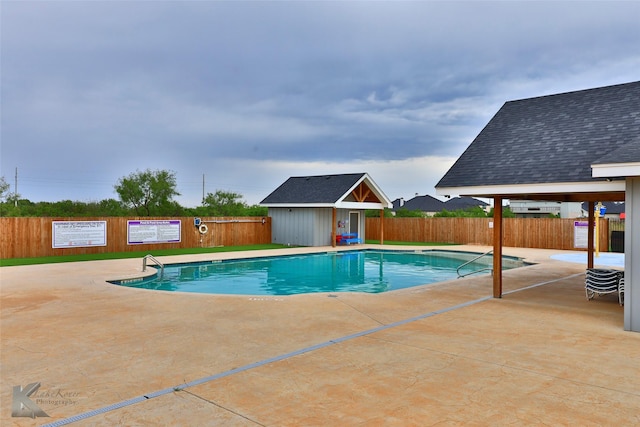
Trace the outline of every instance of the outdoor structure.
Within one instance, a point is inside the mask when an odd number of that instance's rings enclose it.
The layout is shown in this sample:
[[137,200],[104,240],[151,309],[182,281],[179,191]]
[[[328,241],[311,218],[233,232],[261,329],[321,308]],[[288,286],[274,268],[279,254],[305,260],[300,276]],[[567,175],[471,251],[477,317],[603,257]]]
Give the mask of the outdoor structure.
[[469,197],[454,197],[444,202],[429,195],[420,196],[416,195],[415,197],[405,202],[403,198],[393,201],[393,210],[396,211],[401,209],[405,209],[411,211],[420,211],[426,216],[432,216],[445,210],[452,212],[458,210],[462,210],[474,207],[478,207],[488,212],[490,208],[489,204],[483,201]]
[[470,208],[475,208],[479,207],[486,212],[490,211],[491,207],[489,204],[481,200],[476,199],[472,197],[454,197],[446,201],[444,208],[449,211],[464,210]]
[[[630,83],[506,102],[435,187],[438,195],[455,194],[478,197],[492,197],[496,206],[502,206],[504,199],[561,201],[566,202],[588,202],[590,227],[595,223],[595,207],[597,202],[625,201],[626,210],[624,330],[640,332],[640,81]],[[494,264],[493,295],[498,299],[502,294],[502,274],[500,260],[502,253],[502,217],[500,209],[495,209],[493,225],[494,243]],[[594,233],[588,233],[588,268],[593,267]]]
[[[305,246],[337,246],[337,236],[347,234],[356,235],[351,239],[358,239],[364,243],[365,229],[365,210],[370,209],[380,210],[380,217],[384,218],[384,208],[391,207],[391,202],[366,172],[351,174],[293,177],[287,180],[263,200],[260,205],[268,207],[268,214],[272,221],[272,242],[286,245]],[[381,242],[383,241],[383,221],[381,221]]]
[[[585,216],[583,213],[582,204],[578,202],[544,201],[527,200],[510,200],[510,209],[517,217],[528,218],[542,218],[552,216],[556,216],[562,218],[579,218]],[[583,210],[586,215],[588,206]]]
[[416,195],[415,197],[405,202],[403,201],[402,205],[397,206],[399,207],[394,206],[394,210],[405,209],[411,211],[421,211],[424,215],[431,216],[439,212],[441,212],[444,207],[444,202],[433,197],[429,195],[420,196]]

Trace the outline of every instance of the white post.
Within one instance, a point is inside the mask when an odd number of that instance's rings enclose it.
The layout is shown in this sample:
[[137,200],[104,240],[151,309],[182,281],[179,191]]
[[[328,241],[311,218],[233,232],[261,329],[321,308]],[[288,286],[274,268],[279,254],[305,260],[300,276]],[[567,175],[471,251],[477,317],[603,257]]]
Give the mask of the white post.
[[626,178],[625,209],[625,268],[624,273],[625,277],[624,300],[624,329],[628,331],[640,332],[640,177]]

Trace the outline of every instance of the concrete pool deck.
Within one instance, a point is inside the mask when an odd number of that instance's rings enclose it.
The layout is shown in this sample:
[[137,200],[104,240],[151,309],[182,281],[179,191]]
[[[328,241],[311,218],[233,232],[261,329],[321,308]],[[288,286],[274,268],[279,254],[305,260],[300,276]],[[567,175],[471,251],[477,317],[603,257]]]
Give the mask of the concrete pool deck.
[[[0,367],[1,393],[0,424],[21,426],[52,425],[92,426],[97,425],[363,426],[380,425],[640,425],[640,334],[623,331],[623,310],[614,294],[587,301],[584,292],[584,265],[550,258],[563,251],[504,248],[504,255],[522,256],[539,264],[504,272],[504,298],[491,299],[491,277],[473,277],[380,294],[351,293],[261,297],[158,292],[110,285],[105,280],[140,277],[141,259],[72,263],[0,268]],[[39,382],[41,388],[29,398],[50,416],[35,419],[12,416],[13,387]],[[274,254],[274,250],[159,258],[165,263]],[[444,249],[486,252],[487,247],[457,246]],[[305,252],[311,249],[275,250],[275,253]]]

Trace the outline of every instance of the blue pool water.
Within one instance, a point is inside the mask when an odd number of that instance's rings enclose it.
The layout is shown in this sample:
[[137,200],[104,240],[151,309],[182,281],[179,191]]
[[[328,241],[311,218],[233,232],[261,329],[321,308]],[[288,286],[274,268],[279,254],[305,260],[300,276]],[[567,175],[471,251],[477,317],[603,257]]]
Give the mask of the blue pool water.
[[[378,293],[458,278],[456,270],[460,265],[478,256],[478,254],[448,251],[434,251],[412,252],[365,250],[289,256],[285,256],[166,265],[162,277],[112,282],[124,286],[156,290],[219,294],[268,295],[284,295],[327,292],[359,292]],[[461,274],[491,267],[492,259],[490,255],[463,268]],[[521,266],[522,262],[516,259],[504,257],[503,269]]]

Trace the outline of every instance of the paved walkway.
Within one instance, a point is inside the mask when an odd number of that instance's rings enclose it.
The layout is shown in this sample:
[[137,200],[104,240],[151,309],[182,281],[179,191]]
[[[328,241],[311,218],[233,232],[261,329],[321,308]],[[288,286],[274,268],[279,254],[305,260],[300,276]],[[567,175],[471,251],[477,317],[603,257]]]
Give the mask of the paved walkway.
[[[625,257],[625,253],[612,253],[602,252],[597,255],[594,255],[594,267],[600,268],[605,267],[621,269],[624,269]],[[587,252],[566,252],[557,254],[551,256],[552,259],[569,262],[579,263],[586,267],[587,263]]]
[[[640,425],[640,334],[623,331],[623,310],[614,294],[587,302],[583,289],[585,265],[551,259],[558,251],[504,248],[506,255],[524,256],[540,264],[504,272],[504,298],[491,299],[491,277],[476,277],[380,294],[322,294],[275,297],[220,296],[149,291],[110,285],[104,280],[140,276],[141,260],[104,261],[1,268],[1,392],[0,425],[142,426],[147,425],[313,426],[536,425]],[[40,382],[40,389],[29,397],[50,417],[32,419],[11,417],[12,387]],[[231,253],[188,256],[192,259],[234,257]],[[464,246],[457,249],[483,252],[489,248]],[[173,262],[184,257],[165,257],[162,261]]]

